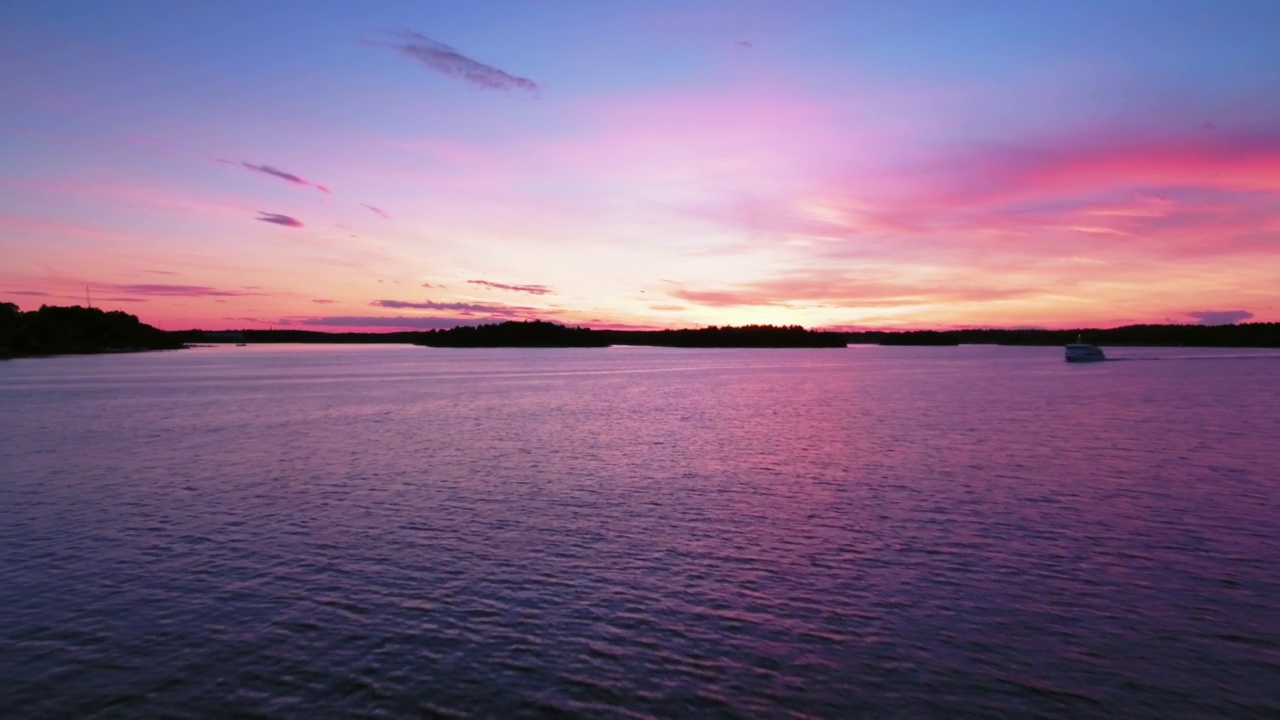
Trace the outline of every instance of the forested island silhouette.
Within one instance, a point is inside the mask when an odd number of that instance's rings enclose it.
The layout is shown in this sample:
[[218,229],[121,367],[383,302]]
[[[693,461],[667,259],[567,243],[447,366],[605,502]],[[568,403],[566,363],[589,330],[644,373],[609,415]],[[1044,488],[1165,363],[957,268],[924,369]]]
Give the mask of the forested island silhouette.
[[1064,330],[1022,329],[974,329],[906,331],[823,331],[794,326],[754,325],[658,330],[625,330],[573,327],[543,320],[511,321],[430,331],[371,332],[328,332],[288,329],[216,331],[199,330],[163,331],[144,323],[129,313],[76,306],[45,306],[23,313],[15,303],[0,302],[0,358],[46,355],[179,349],[190,344],[233,341],[248,344],[298,343],[311,344],[408,344],[445,348],[524,347],[604,347],[622,345],[699,348],[837,348],[852,344],[911,346],[952,346],[966,344],[1011,345],[1015,346],[1064,345],[1082,336],[1090,343],[1109,346],[1280,347],[1280,323],[1252,323],[1232,325],[1133,325],[1108,329],[1084,328]]
[[425,333],[414,344],[435,347],[603,347],[617,345],[639,345],[673,347],[728,348],[845,347],[847,343],[841,333],[811,331],[798,326],[749,325],[745,326],[649,331],[615,330],[597,330],[570,327],[540,320],[528,321],[513,321],[469,327],[462,327]]
[[41,306],[38,310],[22,312],[15,303],[0,302],[0,358],[46,355],[127,352],[180,349],[185,347],[185,342],[175,335],[143,323],[135,316],[121,311],[104,311],[98,308]]
[[[340,333],[286,329],[234,331],[234,340],[250,343],[407,343],[432,347],[600,347],[623,345],[701,348],[833,348],[856,344],[907,346],[953,346],[971,344],[1022,346],[1058,346],[1073,342],[1080,336],[1092,343],[1111,346],[1280,347],[1280,323],[1253,323],[1233,325],[1133,325],[1110,329],[1082,328],[1058,330],[1032,329],[975,329],[904,331],[815,331],[798,326],[752,325],[660,330],[624,330],[571,327],[538,319],[466,326],[444,330],[377,333],[344,332]],[[228,333],[193,330],[170,333],[188,343],[227,341]]]

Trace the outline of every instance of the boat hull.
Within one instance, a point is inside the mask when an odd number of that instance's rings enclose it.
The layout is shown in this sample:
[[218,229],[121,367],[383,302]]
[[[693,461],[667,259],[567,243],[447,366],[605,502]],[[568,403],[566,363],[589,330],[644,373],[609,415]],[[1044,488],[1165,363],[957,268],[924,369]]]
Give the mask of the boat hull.
[[1100,348],[1090,345],[1070,345],[1066,347],[1064,357],[1067,362],[1097,362],[1106,360],[1104,353]]

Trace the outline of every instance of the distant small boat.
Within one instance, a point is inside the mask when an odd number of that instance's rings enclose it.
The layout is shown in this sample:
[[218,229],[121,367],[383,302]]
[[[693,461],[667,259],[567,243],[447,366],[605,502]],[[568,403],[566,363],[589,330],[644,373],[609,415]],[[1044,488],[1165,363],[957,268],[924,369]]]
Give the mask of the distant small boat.
[[238,343],[237,342],[236,347],[245,347],[248,345],[245,343]]
[[1078,335],[1077,342],[1066,345],[1065,350],[1065,360],[1068,362],[1093,362],[1106,360],[1104,353],[1098,346],[1083,342],[1081,337]]

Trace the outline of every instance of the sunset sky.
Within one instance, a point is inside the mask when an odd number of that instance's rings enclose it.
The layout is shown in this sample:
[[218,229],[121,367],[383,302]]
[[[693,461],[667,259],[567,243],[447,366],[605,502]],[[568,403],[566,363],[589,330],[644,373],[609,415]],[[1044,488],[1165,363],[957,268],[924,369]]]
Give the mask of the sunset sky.
[[389,2],[45,0],[0,3],[0,298],[27,308],[78,303],[128,311],[161,328],[422,329],[531,317],[599,327],[676,327],[759,322],[825,328],[1066,327],[1158,322],[1278,321],[1280,310],[1280,1],[1121,0],[667,2],[408,0]]

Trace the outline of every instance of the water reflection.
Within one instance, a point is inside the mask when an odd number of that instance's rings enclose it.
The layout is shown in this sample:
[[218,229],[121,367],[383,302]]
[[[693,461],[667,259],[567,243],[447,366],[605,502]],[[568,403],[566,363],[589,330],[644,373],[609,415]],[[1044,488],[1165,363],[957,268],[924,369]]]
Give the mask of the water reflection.
[[0,631],[10,652],[0,653],[0,702],[33,715],[310,715],[319,706],[350,714],[851,716],[863,713],[923,715],[1263,715],[1276,708],[1280,556],[1274,531],[1280,470],[1280,364],[1236,352],[1116,350],[1173,361],[1066,366],[1057,348],[880,348],[873,350],[688,351],[647,348],[536,351],[251,347],[150,355],[19,361],[0,365],[0,394],[10,419],[0,454]]

